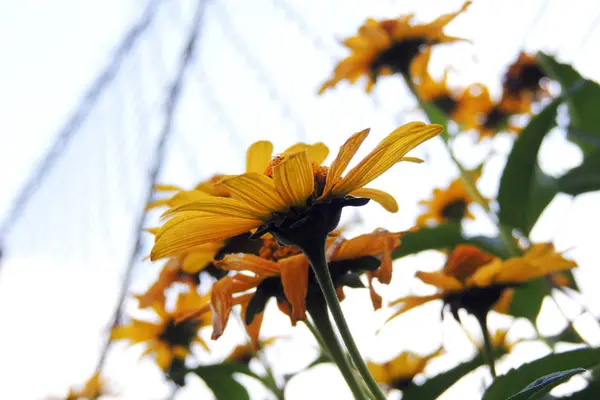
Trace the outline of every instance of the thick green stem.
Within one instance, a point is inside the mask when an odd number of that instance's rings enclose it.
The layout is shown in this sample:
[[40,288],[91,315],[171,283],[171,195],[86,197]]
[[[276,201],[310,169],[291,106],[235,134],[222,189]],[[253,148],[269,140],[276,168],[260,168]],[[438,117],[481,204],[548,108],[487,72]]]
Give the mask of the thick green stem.
[[305,246],[303,250],[305,254],[309,259],[317,280],[330,310],[332,314],[343,341],[356,367],[366,384],[368,388],[377,400],[386,400],[386,397],[382,390],[371,374],[354,340],[342,311],[328,267],[325,255],[325,245],[324,240],[320,241],[316,241],[309,246]]
[[487,312],[482,315],[475,315],[480,325],[484,341],[483,356],[490,369],[490,373],[495,380],[496,377],[495,360],[493,347],[490,334],[487,325]]
[[361,386],[347,358],[343,349],[336,336],[330,321],[326,306],[324,302],[316,302],[314,306],[310,307],[309,312],[314,321],[316,328],[314,332],[308,324],[307,325],[319,343],[324,347],[338,367],[354,396],[358,400],[365,399]]

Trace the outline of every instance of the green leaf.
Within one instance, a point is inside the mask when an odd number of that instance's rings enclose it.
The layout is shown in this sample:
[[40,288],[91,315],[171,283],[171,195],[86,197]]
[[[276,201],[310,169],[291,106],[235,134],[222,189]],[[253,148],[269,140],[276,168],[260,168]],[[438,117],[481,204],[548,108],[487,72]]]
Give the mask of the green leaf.
[[558,189],[562,192],[575,196],[583,193],[600,190],[600,148],[587,154],[582,164],[574,168],[558,179]]
[[482,400],[505,400],[514,394],[515,388],[525,388],[528,384],[545,375],[551,374],[557,371],[568,369],[582,368],[587,369],[597,364],[600,357],[600,349],[596,348],[585,348],[557,354],[552,354],[523,365],[515,370],[511,370],[505,375],[497,377],[491,386],[486,391]]
[[[485,361],[480,354],[470,361],[465,362],[445,372],[439,374],[427,380],[421,385],[413,384],[402,391],[402,400],[409,400],[435,399],[453,385],[464,376],[485,363]],[[497,353],[495,356],[496,360],[507,352],[503,349],[494,349]]]
[[448,118],[446,114],[442,111],[434,104],[430,102],[425,101],[417,97],[419,104],[429,120],[430,123],[442,125],[443,129],[442,134],[441,134],[445,141],[449,136],[447,129],[447,124]]
[[194,369],[190,370],[201,378],[211,390],[215,396],[217,400],[251,400],[245,387],[236,380],[233,375],[235,373],[240,373],[254,378],[264,383],[261,377],[254,373],[245,365],[227,362],[219,364],[199,366]]
[[435,249],[447,249],[452,248],[465,241],[462,235],[460,224],[441,224],[435,227],[423,227],[413,232],[406,232],[401,239],[401,245],[393,252],[392,257],[394,259],[418,253],[423,251]]
[[512,299],[509,310],[509,314],[515,317],[523,317],[528,319],[535,325],[537,316],[541,308],[544,297],[550,294],[551,287],[546,278],[540,278],[535,280],[532,280],[517,288],[514,296]]
[[441,224],[434,227],[422,227],[413,232],[406,232],[401,239],[401,244],[392,254],[392,258],[396,259],[428,250],[452,249],[460,244],[473,244],[488,252],[504,259],[508,257],[508,253],[502,241],[498,238],[482,236],[465,237],[462,233],[460,224]]
[[580,343],[584,343],[584,340],[578,332],[574,328],[572,325],[568,325],[568,326],[556,335],[546,337],[547,342],[554,345],[560,342],[576,343],[576,344]]
[[571,90],[576,84],[581,84],[581,88],[566,94],[571,124],[569,130],[568,138],[580,146],[584,154],[600,147],[600,114],[598,111],[598,104],[600,104],[600,85],[593,81],[584,78],[571,66],[567,64],[562,64],[558,62],[552,57],[540,52],[537,56],[539,64],[547,75],[561,84],[563,91]]
[[506,400],[533,400],[540,399],[545,395],[549,393],[553,388],[566,381],[575,375],[587,371],[582,368],[576,368],[570,370],[557,372],[546,375],[534,381],[521,391],[510,397]]
[[552,182],[553,178],[546,175],[540,170],[537,164],[537,155],[542,142],[547,133],[556,125],[556,118],[558,106],[562,103],[562,98],[557,98],[538,114],[534,116],[518,137],[513,146],[502,175],[498,195],[498,202],[500,207],[499,216],[500,222],[510,227],[520,229],[527,236],[541,213],[556,193],[556,185]]

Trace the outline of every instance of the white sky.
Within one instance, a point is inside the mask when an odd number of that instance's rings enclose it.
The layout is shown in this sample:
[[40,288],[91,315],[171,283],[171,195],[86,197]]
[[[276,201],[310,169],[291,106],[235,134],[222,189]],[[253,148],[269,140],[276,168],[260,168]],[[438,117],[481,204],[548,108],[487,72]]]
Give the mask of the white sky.
[[[160,120],[160,93],[173,70],[186,24],[192,16],[193,0],[163,7],[153,28],[124,66],[118,77],[37,195],[7,241],[7,256],[0,275],[0,317],[7,327],[0,334],[0,398],[34,399],[63,393],[70,384],[85,380],[93,368],[112,310],[130,243],[135,215],[143,201],[144,180]],[[217,172],[242,171],[245,148],[255,140],[270,139],[279,150],[298,140],[325,142],[334,153],[349,134],[371,125],[372,134],[359,157],[399,123],[417,116],[405,113],[412,109],[399,78],[382,79],[375,93],[376,103],[362,93],[362,88],[343,86],[320,98],[315,97],[316,88],[329,74],[335,61],[346,53],[335,41],[353,33],[366,16],[389,17],[414,11],[423,22],[459,7],[462,1],[410,1],[296,2],[291,16],[280,0],[221,0],[207,6],[203,35],[177,117],[162,181],[190,185]],[[118,40],[144,8],[144,1],[87,1],[59,0],[48,4],[31,1],[5,1],[0,6],[0,53],[5,61],[0,68],[0,216],[96,75],[101,71]],[[591,50],[600,40],[600,31],[593,31],[584,49],[581,42],[600,11],[595,1],[508,1],[476,0],[471,9],[451,26],[452,33],[474,39],[472,44],[463,43],[437,50],[433,56],[438,73],[448,64],[457,70],[450,81],[458,86],[478,80],[498,89],[498,76],[521,47],[557,52],[560,58],[573,61],[586,76],[599,79],[598,58]],[[360,349],[370,358],[383,362],[405,349],[425,353],[438,346],[443,332],[438,324],[439,305],[405,316],[373,339],[386,313],[372,314],[366,292],[353,292],[343,304]],[[596,193],[573,200],[558,195],[532,234],[535,240],[554,240],[560,250],[575,248],[567,253],[580,263],[579,280],[596,313],[600,312],[598,292],[591,285],[598,281],[595,235],[589,235],[589,227],[600,223]],[[361,210],[365,223],[357,231],[367,231],[379,226],[401,231],[413,225],[418,201],[456,176],[440,146],[433,142],[414,152],[429,159],[425,165],[401,165],[373,185],[390,190],[400,202],[401,212],[391,217],[375,204]],[[124,399],[164,399],[169,393],[153,363],[136,361],[137,351],[116,345],[105,370]],[[285,319],[274,311],[268,314],[263,334],[294,336],[266,353],[278,373],[292,372],[310,362],[314,346],[303,327],[290,330]],[[323,398],[322,390],[349,395],[333,366],[323,366],[298,376],[289,384],[289,399]],[[416,269],[436,270],[444,258],[434,252],[399,261],[392,286],[381,289],[389,300],[408,293],[409,287],[422,294],[426,288],[409,280]],[[505,136],[477,148],[470,136],[460,141],[459,153],[471,162],[492,147],[497,153],[480,182],[485,195],[493,196],[509,143]],[[558,175],[580,160],[580,153],[557,132],[545,142],[540,162],[547,171]],[[451,354],[435,368],[446,368],[452,361],[469,358],[473,351],[454,323],[444,323],[444,336]],[[217,360],[242,338],[233,326],[215,345],[211,360]],[[142,291],[153,278],[158,265],[139,264],[132,289]],[[512,362],[500,364],[501,373],[518,361],[538,357],[544,349],[524,346]],[[195,382],[178,394],[177,399],[197,398],[203,384]],[[494,232],[478,209],[481,220],[467,226],[471,232]],[[473,379],[455,389],[478,393]],[[538,23],[531,25],[541,5],[548,6]],[[560,330],[560,322],[541,326],[548,331]],[[253,385],[253,398],[263,398],[264,392]]]

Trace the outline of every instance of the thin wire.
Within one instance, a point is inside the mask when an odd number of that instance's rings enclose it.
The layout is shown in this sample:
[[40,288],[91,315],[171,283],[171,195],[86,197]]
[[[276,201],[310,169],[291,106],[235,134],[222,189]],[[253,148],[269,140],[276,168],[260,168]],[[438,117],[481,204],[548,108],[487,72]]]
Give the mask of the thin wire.
[[103,72],[97,78],[89,88],[75,111],[57,135],[57,138],[19,191],[6,215],[0,225],[0,243],[4,240],[24,211],[26,206],[60,158],[73,138],[96,104],[101,95],[115,78],[123,62],[129,54],[152,22],[157,12],[159,5],[165,0],[150,0],[140,20],[129,30],[120,43]]
[[543,0],[528,28],[525,32],[523,36],[522,43],[520,47],[523,49],[530,35],[534,32],[545,13],[547,11],[550,0]]
[[[181,90],[187,70],[194,56],[195,44],[201,32],[202,21],[206,0],[199,0],[191,29],[187,37],[186,44],[182,54],[179,68],[168,91],[165,106],[165,116],[158,143],[155,149],[154,163],[149,175],[145,205],[151,201],[154,186],[164,163],[166,144],[172,132],[172,125],[175,113],[181,94]],[[136,227],[137,239],[132,249],[128,265],[125,272],[120,291],[119,297],[112,321],[111,328],[117,326],[121,318],[122,309],[132,276],[133,268],[139,259],[142,246],[142,233],[148,212],[144,209],[140,213]],[[108,350],[112,341],[109,336],[102,350],[97,366],[96,371],[100,371],[104,364]]]
[[600,25],[600,11],[594,19],[588,28],[576,50],[572,59],[574,62],[583,52],[583,51],[588,44],[591,37],[594,32]]

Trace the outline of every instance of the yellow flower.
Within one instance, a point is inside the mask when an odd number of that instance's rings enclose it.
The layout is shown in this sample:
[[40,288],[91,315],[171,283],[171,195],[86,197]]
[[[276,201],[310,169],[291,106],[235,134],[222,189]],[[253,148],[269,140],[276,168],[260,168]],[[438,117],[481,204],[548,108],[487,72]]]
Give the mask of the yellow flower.
[[[225,358],[224,362],[233,362],[246,365],[255,357],[257,352],[251,344],[243,344],[235,347],[229,355]],[[264,340],[260,340],[258,346],[259,351],[272,344],[275,340],[279,339],[276,337],[272,337]]]
[[151,260],[183,253],[196,246],[212,241],[223,240],[260,227],[256,236],[269,232],[277,236],[281,243],[283,233],[289,234],[293,230],[303,230],[304,235],[325,235],[337,227],[342,207],[350,205],[364,205],[369,198],[378,202],[390,212],[396,212],[398,207],[394,197],[380,190],[363,187],[401,161],[422,162],[412,157],[405,157],[406,153],[421,143],[439,134],[443,128],[439,125],[428,125],[414,121],[397,129],[384,139],[359,163],[342,177],[353,156],[369,133],[368,129],[354,134],[340,149],[338,155],[329,168],[321,165],[324,158],[322,153],[318,154],[308,145],[298,146],[295,151],[275,157],[270,163],[265,173],[251,172],[223,179],[220,183],[232,193],[232,198],[208,197],[175,208],[170,212],[178,214],[163,225],[156,234],[156,241],[151,253]]
[[516,114],[504,98],[499,102],[493,102],[488,88],[480,84],[473,84],[467,88],[465,95],[456,110],[454,116],[459,124],[466,130],[475,130],[478,134],[479,140],[488,137],[492,137],[502,131],[506,131],[514,133],[519,133],[521,128],[511,123],[510,118]]
[[411,384],[415,376],[423,372],[426,366],[431,359],[437,357],[443,353],[441,348],[432,354],[424,357],[411,352],[403,352],[390,361],[381,364],[377,364],[369,361],[367,365],[371,373],[377,382],[385,385],[391,388],[402,390]]
[[106,381],[100,377],[99,372],[95,372],[89,379],[81,390],[76,390],[71,388],[68,393],[64,400],[94,400],[98,399],[102,396],[107,395],[112,395],[106,388]]
[[[158,322],[151,322],[134,319],[128,324],[115,327],[111,332],[111,340],[127,340],[133,345],[140,343],[145,343],[146,349],[142,356],[153,354],[159,367],[165,371],[169,370],[175,360],[183,361],[190,352],[190,347],[193,342],[199,344],[208,351],[207,345],[198,335],[198,331],[202,328],[210,325],[211,321],[208,295],[201,296],[195,291],[179,294],[174,311],[165,311],[164,304],[154,302],[152,308],[158,318]],[[194,313],[194,318],[188,318],[189,313]]]
[[550,93],[545,85],[548,80],[545,73],[540,67],[535,56],[521,51],[516,61],[509,66],[503,78],[502,87],[503,85],[503,106],[505,110],[509,110],[514,113],[529,113],[533,102],[543,97],[549,97]]
[[[270,297],[275,297],[282,312],[289,316],[293,325],[306,318],[307,305],[310,301],[310,293],[320,292],[306,256],[295,246],[280,246],[273,238],[263,239],[263,246],[258,255],[241,253],[227,255],[215,264],[221,269],[241,272],[232,276],[228,276],[213,284],[211,304],[216,317],[213,320],[213,339],[218,338],[225,329],[232,307],[238,304],[242,305],[242,312],[252,343],[256,346],[266,304]],[[391,233],[380,229],[370,234],[363,235],[347,240],[338,236],[331,237],[327,244],[330,271],[334,285],[339,288],[345,285],[358,283],[358,273],[368,270],[372,300],[376,308],[381,304],[381,299],[373,290],[371,282],[374,278],[385,284],[390,283],[392,271],[391,252],[400,245],[400,233]],[[251,272],[252,276],[240,273]]]
[[394,19],[378,21],[370,18],[359,28],[358,34],[345,40],[343,44],[350,50],[351,54],[337,65],[331,78],[322,85],[319,91],[320,94],[345,79],[354,84],[363,74],[368,79],[366,89],[367,93],[371,91],[378,76],[389,75],[396,73],[408,75],[411,62],[423,50],[437,44],[457,41],[464,39],[446,35],[443,30],[450,22],[467,9],[471,2],[467,0],[457,12],[445,14],[427,24],[413,24],[413,14],[398,17]]
[[[426,206],[426,211],[417,218],[417,226],[425,226],[430,222],[438,223],[459,222],[464,218],[475,219],[468,209],[473,200],[467,191],[464,183],[461,178],[456,178],[446,189],[434,188],[432,199],[420,201],[419,204]],[[476,171],[472,171],[471,175],[475,181],[479,178],[480,172]]]
[[542,243],[533,245],[523,256],[511,258],[503,261],[484,252],[475,246],[469,245],[458,245],[451,254],[443,270],[439,272],[417,272],[417,277],[422,281],[438,288],[438,292],[428,296],[409,296],[393,301],[390,305],[401,305],[395,314],[390,317],[388,321],[409,310],[433,300],[442,299],[450,308],[456,318],[459,309],[463,308],[475,315],[488,312],[493,306],[495,311],[504,313],[508,312],[514,288],[534,279],[576,267],[574,262],[566,259],[560,254],[555,252],[554,247],[551,243]]

